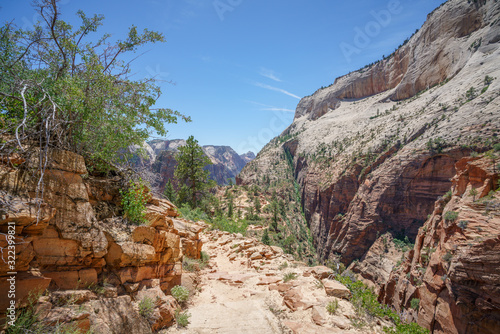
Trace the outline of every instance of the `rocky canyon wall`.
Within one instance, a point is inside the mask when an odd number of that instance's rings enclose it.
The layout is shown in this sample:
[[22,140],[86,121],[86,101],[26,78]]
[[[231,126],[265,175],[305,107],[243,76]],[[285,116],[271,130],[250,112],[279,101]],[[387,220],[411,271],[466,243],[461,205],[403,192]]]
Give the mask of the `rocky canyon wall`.
[[[37,177],[36,164],[17,169],[5,158],[0,166],[0,191],[2,203],[0,222],[0,245],[7,260],[8,234],[14,235],[15,244],[15,267],[11,269],[5,261],[0,262],[0,292],[0,310],[5,311],[9,303],[7,296],[9,272],[16,272],[16,307],[20,308],[28,303],[30,294],[52,291],[52,299],[45,299],[43,318],[50,322],[74,323],[84,330],[100,327],[104,321],[107,325],[98,333],[135,332],[149,332],[172,323],[176,301],[169,295],[171,287],[180,284],[183,254],[198,259],[202,248],[198,234],[205,227],[179,218],[175,208],[170,202],[150,196],[147,204],[146,223],[140,226],[130,224],[122,217],[120,187],[122,182],[120,177],[106,178],[89,175],[84,160],[81,156],[65,151],[54,151],[50,158],[51,162],[43,175],[43,195],[37,200],[36,193]],[[162,300],[157,305],[158,319],[152,326],[139,315],[133,305],[149,293]],[[88,310],[82,314],[74,314],[61,308],[54,300],[54,293],[60,298],[73,298],[77,296],[78,304],[87,303]],[[111,321],[119,314],[122,320]],[[15,232],[9,230],[9,226],[15,226]],[[21,166],[26,163],[18,161]]]
[[[419,239],[428,216],[433,214],[436,199],[442,197],[452,186],[452,180],[460,169],[457,164],[464,159],[489,151],[497,162],[499,154],[489,150],[499,141],[500,123],[499,117],[500,71],[497,65],[500,58],[500,3],[493,1],[473,2],[450,0],[434,11],[418,32],[392,56],[372,66],[337,79],[333,85],[302,99],[297,108],[294,121],[280,136],[272,140],[240,174],[238,180],[240,184],[260,184],[263,174],[269,180],[280,179],[279,158],[292,161],[294,178],[298,184],[305,216],[313,237],[320,261],[342,262],[384,297],[384,302],[398,301],[395,294],[387,294],[386,285],[399,261]],[[477,316],[468,317],[460,312],[461,321],[447,323],[429,315],[426,321],[423,313],[435,311],[436,299],[421,298],[419,322],[437,333],[447,326],[460,333],[466,332],[469,324],[488,314],[487,308],[477,308]],[[408,297],[400,306],[407,309],[413,297]],[[485,281],[475,282],[478,290],[485,288]],[[450,305],[452,300],[447,297],[440,308]],[[496,247],[498,240],[493,237],[492,248]],[[483,268],[481,275],[488,275],[488,269]],[[493,223],[493,231],[499,232]],[[407,246],[399,247],[404,242]]]

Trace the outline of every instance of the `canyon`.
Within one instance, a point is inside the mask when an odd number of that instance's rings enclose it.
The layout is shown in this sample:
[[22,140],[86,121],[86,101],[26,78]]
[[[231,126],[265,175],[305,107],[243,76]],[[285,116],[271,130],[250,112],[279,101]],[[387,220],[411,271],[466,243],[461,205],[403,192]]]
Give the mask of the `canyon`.
[[[360,70],[336,79],[334,83],[301,100],[297,107],[293,123],[281,134],[264,147],[257,157],[244,168],[237,179],[238,184],[264,186],[266,180],[279,180],[288,166],[297,185],[306,222],[311,231],[320,262],[343,263],[378,293],[380,300],[401,310],[410,308],[411,299],[420,300],[420,306],[411,315],[419,323],[437,333],[496,333],[500,324],[497,286],[500,282],[497,268],[498,256],[487,255],[499,246],[498,211],[496,200],[498,151],[491,151],[496,143],[498,147],[500,88],[498,62],[500,55],[500,7],[496,1],[467,2],[450,0],[430,14],[420,30],[390,56]],[[448,219],[442,222],[439,199],[450,191],[454,211],[461,218],[470,205],[476,211],[481,204],[469,203],[470,197],[461,201],[455,196],[466,196],[465,187],[478,189],[477,201],[488,197],[487,230],[481,225],[476,237],[486,242],[468,244],[453,234],[460,230],[450,229]],[[479,173],[472,159],[485,151],[492,157]],[[423,248],[440,250],[430,256],[432,264],[419,262]],[[451,246],[460,256],[443,265],[442,260]],[[471,180],[472,186],[462,175],[478,172],[481,177]],[[412,250],[397,247],[403,242]],[[470,219],[471,226],[483,221]],[[478,185],[489,183],[487,191]],[[461,190],[457,192],[455,182],[459,182]]]
[[[0,292],[12,289],[8,277],[16,276],[14,303],[19,310],[33,309],[39,323],[53,329],[62,324],[82,333],[233,333],[236,328],[243,333],[391,333],[398,325],[420,325],[432,333],[461,334],[476,333],[497,334],[500,330],[500,34],[500,2],[493,0],[449,0],[429,14],[423,26],[388,57],[336,79],[333,84],[299,100],[292,124],[258,153],[238,154],[228,146],[202,146],[213,164],[206,167],[219,186],[214,190],[224,223],[234,218],[228,207],[249,220],[247,235],[218,230],[206,222],[183,219],[176,206],[147,187],[132,191],[145,199],[144,220],[135,225],[124,210],[124,191],[137,176],[134,171],[112,167],[101,173],[96,162],[64,149],[36,150],[29,159],[14,152],[0,155],[0,247],[4,261],[0,262]],[[134,168],[154,173],[160,189],[172,178],[176,166],[175,155],[185,140],[154,140],[132,148]],[[366,311],[365,301],[355,296],[354,283],[362,283],[372,289],[361,291],[378,313]],[[180,285],[188,289],[190,298],[183,302],[174,297],[173,289]],[[180,325],[180,311],[190,312],[190,324],[186,329]],[[15,244],[15,265],[6,261],[7,248]],[[1,297],[0,310],[6,310],[11,300]],[[249,218],[258,206],[261,211],[255,220]],[[144,300],[152,302],[145,316]],[[0,320],[8,321],[8,312],[0,314]]]

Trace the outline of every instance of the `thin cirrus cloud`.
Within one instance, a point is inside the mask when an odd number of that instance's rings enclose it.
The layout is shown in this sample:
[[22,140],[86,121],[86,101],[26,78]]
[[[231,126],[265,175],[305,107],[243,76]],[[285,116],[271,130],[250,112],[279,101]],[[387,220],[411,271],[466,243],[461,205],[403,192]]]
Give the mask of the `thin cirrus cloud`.
[[290,109],[286,108],[282,108],[268,105],[253,101],[247,101],[253,104],[261,106],[260,110],[265,111],[274,111],[291,112],[295,113],[295,110]]
[[301,98],[298,96],[283,89],[265,84],[258,82],[257,82],[253,84],[255,85],[255,86],[270,90],[282,93],[291,97],[293,97],[300,100]]
[[279,78],[278,77],[274,71],[266,68],[262,67],[259,72],[260,75],[267,78],[277,82],[281,82],[283,81]]

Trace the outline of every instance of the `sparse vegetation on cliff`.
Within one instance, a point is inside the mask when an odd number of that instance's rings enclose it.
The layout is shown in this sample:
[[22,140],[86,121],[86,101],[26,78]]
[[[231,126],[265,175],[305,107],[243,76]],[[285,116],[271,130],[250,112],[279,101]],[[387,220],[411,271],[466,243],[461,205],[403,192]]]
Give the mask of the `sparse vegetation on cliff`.
[[136,182],[130,181],[129,185],[127,190],[119,190],[122,197],[121,203],[124,211],[124,216],[131,222],[136,224],[140,224],[146,221],[145,217],[146,209],[145,205],[147,202],[147,190],[144,184],[140,182]]
[[401,316],[389,307],[378,302],[377,297],[369,288],[360,281],[354,280],[348,275],[337,275],[336,279],[347,287],[351,291],[352,295],[351,302],[359,316],[362,316],[364,312],[368,315],[382,318],[386,317],[394,323],[395,328],[385,327],[384,332],[392,334],[426,334],[430,332],[426,329],[421,327],[415,323],[407,323],[401,319]]
[[140,301],[138,305],[139,309],[139,314],[147,319],[148,319],[152,316],[154,309],[154,302],[151,298],[146,296]]

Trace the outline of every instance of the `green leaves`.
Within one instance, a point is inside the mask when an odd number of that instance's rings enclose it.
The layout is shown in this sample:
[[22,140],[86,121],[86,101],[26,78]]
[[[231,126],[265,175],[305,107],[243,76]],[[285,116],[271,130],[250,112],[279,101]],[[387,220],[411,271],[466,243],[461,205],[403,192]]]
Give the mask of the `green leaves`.
[[43,18],[32,31],[25,31],[7,23],[0,30],[0,134],[13,136],[15,129],[19,128],[21,143],[39,143],[41,136],[52,147],[71,150],[84,156],[116,163],[127,156],[123,154],[130,145],[141,145],[152,133],[164,137],[167,133],[166,124],[177,123],[178,119],[190,121],[189,117],[168,108],[159,108],[156,104],[161,92],[154,79],[133,80],[129,78],[130,64],[123,61],[122,56],[129,52],[134,52],[140,47],[150,43],[164,42],[163,34],[145,29],[141,34],[134,25],[129,30],[126,39],[113,44],[108,41],[109,33],[90,39],[102,24],[104,19],[102,15],[87,16],[81,10],[76,13],[82,22],[76,29],[61,19],[56,3],[51,1],[39,1],[35,7]]
[[130,221],[138,225],[142,223],[146,222],[146,208],[145,206],[147,202],[147,190],[145,186],[141,183],[137,183],[130,181],[128,189],[124,191],[120,190],[120,193],[122,197],[121,203],[124,211],[124,216]]

